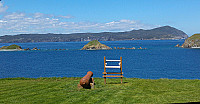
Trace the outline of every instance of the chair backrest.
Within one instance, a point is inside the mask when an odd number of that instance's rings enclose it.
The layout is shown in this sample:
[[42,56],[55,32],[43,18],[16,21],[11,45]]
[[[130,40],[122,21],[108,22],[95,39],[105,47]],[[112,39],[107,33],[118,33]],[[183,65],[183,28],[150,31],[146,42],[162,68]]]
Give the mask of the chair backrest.
[[[106,69],[109,68],[119,68],[121,73],[122,73],[122,57],[120,57],[120,60],[107,60],[105,56],[104,59],[104,72],[106,72]],[[113,66],[109,66],[107,62],[119,62],[119,64],[114,66],[112,65]]]
[[[106,85],[106,77],[121,77],[121,82],[122,84],[122,79],[123,75],[121,74],[123,74],[122,69],[122,57],[120,57],[120,60],[106,60],[106,57],[104,57],[104,73],[103,71],[104,82]],[[107,72],[106,69],[109,68],[120,69],[120,72]],[[117,65],[113,65],[115,66],[111,65],[107,65],[108,63],[106,62],[119,62],[119,64]],[[109,74],[120,74],[118,75],[107,75]]]

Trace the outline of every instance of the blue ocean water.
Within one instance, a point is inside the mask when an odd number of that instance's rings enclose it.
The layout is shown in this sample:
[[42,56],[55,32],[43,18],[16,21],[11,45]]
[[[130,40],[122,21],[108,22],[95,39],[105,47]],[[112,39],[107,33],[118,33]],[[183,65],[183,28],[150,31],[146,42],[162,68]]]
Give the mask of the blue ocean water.
[[[102,77],[102,73],[104,69],[104,55],[108,59],[119,59],[120,56],[122,56],[122,65],[124,77],[131,78],[157,79],[159,78],[180,79],[200,79],[200,49],[186,49],[174,47],[177,44],[181,44],[185,41],[181,40],[136,40],[132,41],[102,41],[101,43],[105,44],[111,47],[124,47],[129,48],[134,47],[138,48],[140,47],[148,49],[138,50],[140,49],[132,50],[79,50],[88,42],[75,42],[37,43],[15,43],[18,45],[22,46],[22,48],[32,48],[36,47],[42,50],[38,51],[0,51],[0,78],[25,77],[31,78],[46,77],[83,77],[88,71],[92,71],[94,73],[94,77]],[[14,43],[0,43],[0,47],[6,45],[10,45]],[[54,49],[68,49],[66,50],[52,50]]]

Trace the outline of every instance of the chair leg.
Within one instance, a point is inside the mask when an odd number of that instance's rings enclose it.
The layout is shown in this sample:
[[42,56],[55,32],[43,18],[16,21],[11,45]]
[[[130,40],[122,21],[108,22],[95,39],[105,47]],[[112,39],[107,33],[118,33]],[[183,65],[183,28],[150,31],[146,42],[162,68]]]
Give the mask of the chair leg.
[[104,77],[104,84],[106,84],[106,77]]
[[121,78],[121,84],[122,82],[122,76]]

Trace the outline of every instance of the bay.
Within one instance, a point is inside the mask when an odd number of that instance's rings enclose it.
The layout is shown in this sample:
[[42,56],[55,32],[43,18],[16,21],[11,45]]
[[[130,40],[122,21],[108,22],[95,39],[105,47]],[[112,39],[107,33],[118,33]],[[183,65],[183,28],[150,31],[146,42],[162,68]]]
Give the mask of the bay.
[[[59,42],[49,43],[51,42],[43,43],[0,43],[0,47],[7,45],[16,44],[22,46],[22,48],[32,48],[36,47],[42,50],[34,51],[0,51],[0,78],[26,77],[28,78],[49,77],[83,77],[88,71],[92,71],[94,73],[94,77],[102,77],[102,73],[104,68],[103,64],[104,64],[103,59],[105,55],[107,59],[119,59],[120,56],[122,56],[122,65],[124,77],[131,78],[157,79],[161,78],[178,79],[200,79],[200,49],[189,49],[174,47],[177,44],[182,44],[185,40],[135,40],[133,41],[102,41],[101,43],[105,44],[111,47],[124,47],[129,48],[134,47],[138,48],[140,47],[148,49],[143,49],[127,50],[129,49],[121,50],[79,50],[88,42]],[[66,50],[54,50],[56,49],[68,49]]]

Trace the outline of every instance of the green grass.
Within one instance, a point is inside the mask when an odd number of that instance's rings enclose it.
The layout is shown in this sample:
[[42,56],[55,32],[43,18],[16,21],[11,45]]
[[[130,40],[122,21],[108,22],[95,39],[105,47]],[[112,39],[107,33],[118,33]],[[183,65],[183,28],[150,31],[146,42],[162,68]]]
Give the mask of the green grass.
[[194,40],[195,39],[200,39],[200,34],[195,34],[190,37],[188,39]]
[[92,40],[94,41],[90,41],[87,45],[89,46],[101,44],[98,40]]
[[38,78],[37,79],[31,78],[12,78],[0,79],[0,103],[7,104],[21,104],[44,103],[48,103],[52,104],[56,103],[67,104],[73,103],[74,104],[121,104],[144,103],[152,103],[152,104],[156,103],[160,104],[161,103],[175,103],[196,102],[200,102],[200,80],[191,80],[161,79],[152,80],[150,79],[123,78],[123,82],[124,83],[120,84],[120,79],[107,79],[107,83],[105,87],[103,78],[94,78],[96,84],[94,89],[82,89],[78,90],[77,85],[81,78],[57,78]]
[[21,47],[17,45],[14,44],[9,46],[4,46],[0,48],[1,49],[20,49]]

